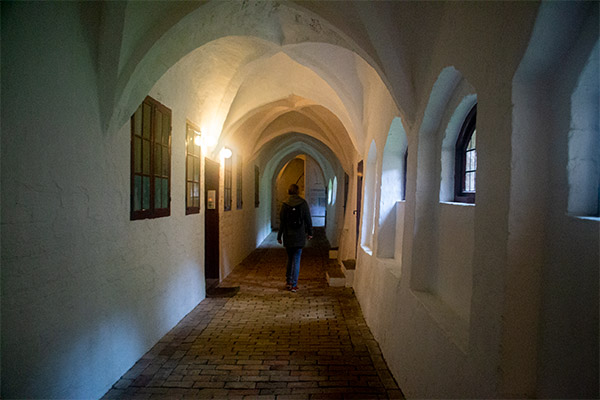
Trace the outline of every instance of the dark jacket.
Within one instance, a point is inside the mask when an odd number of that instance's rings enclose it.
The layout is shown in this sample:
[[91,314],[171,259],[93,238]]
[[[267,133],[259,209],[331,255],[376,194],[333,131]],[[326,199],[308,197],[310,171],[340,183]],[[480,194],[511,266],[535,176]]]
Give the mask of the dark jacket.
[[[306,235],[312,236],[313,234],[312,223],[309,206],[303,198],[297,195],[291,195],[287,200],[283,202],[280,213],[280,225],[277,237],[278,241],[283,238],[283,245],[286,247],[304,247],[306,243]],[[302,215],[302,224],[296,229],[290,227],[288,216],[291,208],[296,206],[300,206]]]

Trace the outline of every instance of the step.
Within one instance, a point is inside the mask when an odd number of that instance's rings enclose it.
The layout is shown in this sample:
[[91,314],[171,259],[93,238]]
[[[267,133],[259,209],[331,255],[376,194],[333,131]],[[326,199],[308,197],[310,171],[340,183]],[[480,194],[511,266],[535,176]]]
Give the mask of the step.
[[354,259],[349,259],[342,261],[340,264],[341,269],[345,277],[345,286],[349,287],[353,287],[354,274],[356,266],[356,260]]
[[344,274],[339,264],[332,260],[332,262],[327,263],[326,274],[326,278],[329,286],[336,287],[342,287],[346,285],[346,279]]

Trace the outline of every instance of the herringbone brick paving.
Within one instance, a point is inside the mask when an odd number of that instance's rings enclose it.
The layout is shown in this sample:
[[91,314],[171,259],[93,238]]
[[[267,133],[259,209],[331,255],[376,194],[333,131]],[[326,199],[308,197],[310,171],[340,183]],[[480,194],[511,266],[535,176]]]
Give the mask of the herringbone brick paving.
[[326,283],[324,269],[327,261],[327,242],[321,231],[303,251],[298,293],[285,291],[285,251],[276,243],[274,233],[222,282],[220,286],[240,286],[240,291],[232,298],[206,298],[131,368],[102,399],[198,399],[202,398],[233,399],[371,399],[404,398],[389,371],[378,346],[364,320],[351,288],[331,288]]

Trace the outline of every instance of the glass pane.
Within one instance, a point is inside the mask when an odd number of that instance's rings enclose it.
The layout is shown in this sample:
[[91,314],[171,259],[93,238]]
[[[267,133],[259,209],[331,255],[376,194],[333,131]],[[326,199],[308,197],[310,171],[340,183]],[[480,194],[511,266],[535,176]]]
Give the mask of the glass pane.
[[162,151],[162,146],[158,144],[155,144],[154,150],[155,149],[154,155],[155,159],[154,160],[154,164],[155,168],[154,169],[154,173],[157,177],[161,175]]
[[162,121],[163,123],[162,116],[162,112],[157,109],[155,111],[155,122],[154,131],[155,135],[154,142],[157,143],[161,143],[162,129]]
[[475,150],[471,152],[473,159],[473,170],[476,170],[477,168],[477,154],[476,150]]
[[193,199],[194,203],[193,206],[195,207],[199,207],[200,205],[199,185],[199,183],[194,183],[193,186]]
[[470,172],[465,175],[465,192],[475,192],[475,172]]
[[150,105],[144,103],[143,106],[143,137],[149,139],[150,137],[151,115],[151,109]]
[[466,171],[472,171],[473,169],[473,153],[472,151],[466,153]]
[[163,114],[162,131],[162,141],[163,145],[168,145],[169,143],[170,129],[170,116],[167,114]]
[[138,175],[134,176],[134,211],[136,211],[141,210],[142,194],[142,177]]
[[169,208],[169,179],[162,179],[162,207],[165,208]]
[[190,144],[191,143],[193,142],[194,131],[193,130],[188,124],[186,127],[186,143]]
[[193,160],[194,172],[194,176],[193,180],[196,182],[199,182],[199,168],[200,170],[199,163],[200,160],[198,158],[194,158]]
[[162,147],[162,174],[165,178],[169,176],[169,161],[170,163],[169,156],[169,151],[168,147]]
[[470,140],[467,147],[467,150],[471,150],[476,148],[476,130],[474,130]]
[[134,172],[137,173],[141,173],[142,167],[142,139],[137,137],[134,137]]
[[162,187],[160,178],[155,178],[155,198],[154,196],[155,203],[154,207],[157,209],[162,208],[161,205],[162,196],[161,195],[161,189]]
[[193,179],[193,163],[194,159],[192,156],[188,156],[187,159],[187,179],[188,181],[192,181]]
[[[195,147],[195,155],[199,157],[201,157],[201,146],[197,144],[193,147]],[[197,135],[199,141],[200,141],[200,137],[201,136]],[[193,142],[196,143],[195,141]],[[195,140],[197,139],[193,139]]]
[[136,111],[134,115],[133,121],[134,127],[134,134],[138,136],[142,136],[142,106],[140,105]]
[[472,173],[467,173],[465,181],[466,183],[466,191],[468,192],[472,192]]
[[143,150],[142,154],[143,158],[143,167],[142,172],[145,174],[150,174],[150,142],[146,140],[143,140]]
[[144,209],[149,209],[150,207],[150,178],[145,176],[143,178],[142,176],[143,182],[142,205],[143,210]]
[[193,205],[193,184],[188,182],[187,184],[186,197],[186,206],[188,207],[192,207]]

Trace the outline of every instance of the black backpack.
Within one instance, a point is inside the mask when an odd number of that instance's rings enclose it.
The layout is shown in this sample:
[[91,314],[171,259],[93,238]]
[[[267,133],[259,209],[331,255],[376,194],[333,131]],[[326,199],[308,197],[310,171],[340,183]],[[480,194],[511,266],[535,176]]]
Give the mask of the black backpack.
[[303,222],[302,219],[302,210],[301,208],[302,204],[301,204],[294,206],[290,206],[290,210],[288,214],[288,226],[293,229],[297,229],[301,227]]

